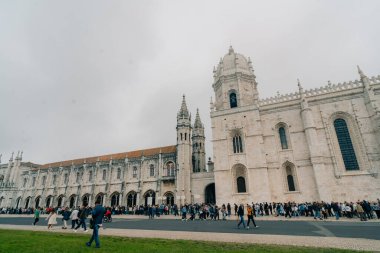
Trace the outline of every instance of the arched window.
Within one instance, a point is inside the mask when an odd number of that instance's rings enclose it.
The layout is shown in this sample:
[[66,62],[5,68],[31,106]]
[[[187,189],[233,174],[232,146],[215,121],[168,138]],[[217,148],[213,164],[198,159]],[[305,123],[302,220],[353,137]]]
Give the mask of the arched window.
[[148,190],[144,195],[145,200],[145,204],[146,206],[149,205],[153,205],[157,204],[155,202],[155,192],[152,190]]
[[166,163],[166,176],[175,176],[174,164],[173,162],[170,162]]
[[26,187],[27,179],[28,178],[24,178],[23,185],[24,189]]
[[237,100],[236,93],[231,93],[229,97],[230,101],[230,107],[233,108],[237,107]]
[[132,207],[136,205],[136,200],[137,196],[136,192],[132,191],[133,192],[128,193],[127,198],[127,205],[128,207]]
[[237,191],[238,193],[242,193],[246,192],[246,188],[245,179],[244,177],[238,177],[237,180]]
[[119,204],[119,197],[120,197],[119,193],[116,192],[112,194],[111,200],[111,204],[112,208],[114,206],[118,206]]
[[76,177],[76,182],[79,183],[80,181],[80,174],[78,171]]
[[233,152],[236,153],[243,153],[243,147],[242,140],[241,136],[237,134],[233,138]]
[[55,175],[53,175],[52,185],[55,185],[56,184],[56,180],[57,176]]
[[92,180],[93,175],[92,171],[89,171],[89,175],[88,180],[90,183]]
[[36,187],[35,186],[36,177],[33,177],[32,180],[32,187]]
[[279,131],[280,140],[282,149],[288,149],[288,145],[287,140],[285,129],[284,127],[280,127],[278,131]]
[[68,182],[68,176],[67,172],[64,176],[64,184],[67,184]]
[[70,198],[69,207],[72,208],[74,207],[75,203],[75,196],[71,196]]
[[149,167],[150,175],[150,177],[154,177],[155,173],[154,166],[152,163]]
[[59,196],[58,198],[58,202],[57,206],[60,207],[62,206],[63,202],[63,196]]
[[40,201],[40,197],[37,197],[35,200],[35,208],[39,208]]
[[185,142],[187,139],[187,133],[185,133]]
[[293,171],[291,167],[289,166],[287,166],[286,169],[286,176],[288,188],[289,193],[291,191],[296,191],[296,189],[294,179]]
[[104,194],[100,193],[96,196],[96,202],[102,204],[103,204],[103,195]]
[[120,179],[121,177],[121,170],[122,169],[118,168],[117,173],[117,179]]
[[106,170],[103,170],[102,180],[106,180],[106,174],[107,174]]
[[133,168],[132,174],[133,172],[133,178],[137,178],[137,168],[135,165]]
[[182,142],[183,139],[183,135],[184,134],[180,133],[180,138]]
[[359,167],[354,149],[349,132],[346,121],[343,119],[339,118],[334,121],[334,125],[339,145],[346,170],[359,170]]

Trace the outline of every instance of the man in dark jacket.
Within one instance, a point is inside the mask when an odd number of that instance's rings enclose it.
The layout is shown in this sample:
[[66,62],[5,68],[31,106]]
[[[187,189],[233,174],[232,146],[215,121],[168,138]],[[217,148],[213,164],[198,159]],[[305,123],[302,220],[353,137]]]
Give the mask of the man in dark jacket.
[[92,236],[89,242],[86,243],[86,244],[89,248],[94,240],[95,240],[96,248],[100,248],[99,233],[99,229],[102,225],[103,217],[105,212],[105,208],[100,204],[100,201],[96,201],[95,204],[96,205],[91,214],[92,214],[93,232]]
[[240,228],[240,224],[243,224],[243,227],[246,228],[244,218],[244,208],[243,204],[240,204],[240,205],[237,211],[237,215],[239,216],[239,222],[237,226],[239,228]]

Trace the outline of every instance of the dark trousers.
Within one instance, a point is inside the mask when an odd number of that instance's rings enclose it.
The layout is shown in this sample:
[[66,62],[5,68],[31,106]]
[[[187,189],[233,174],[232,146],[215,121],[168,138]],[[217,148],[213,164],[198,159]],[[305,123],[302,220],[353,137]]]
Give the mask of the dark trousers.
[[85,229],[83,230],[87,230],[86,225],[86,221],[85,223],[86,219],[80,219],[80,222],[75,229],[78,229],[82,224],[82,227]]
[[76,224],[77,226],[78,224],[78,220],[76,219],[77,220],[72,220],[72,227],[70,228],[74,229]]
[[99,234],[99,226],[97,223],[95,226],[94,224],[93,232],[92,236],[89,242],[88,243],[90,246],[95,239],[95,241],[96,247],[100,247]]
[[249,215],[247,216],[248,218],[247,226],[249,226],[250,222],[251,220],[253,224],[256,228],[255,220],[254,222],[253,215]]
[[239,215],[239,218],[240,220],[237,226],[238,226],[238,229],[242,223],[244,228],[245,228],[244,216],[243,215]]
[[39,220],[39,218],[35,218],[33,225],[37,225],[36,224]]

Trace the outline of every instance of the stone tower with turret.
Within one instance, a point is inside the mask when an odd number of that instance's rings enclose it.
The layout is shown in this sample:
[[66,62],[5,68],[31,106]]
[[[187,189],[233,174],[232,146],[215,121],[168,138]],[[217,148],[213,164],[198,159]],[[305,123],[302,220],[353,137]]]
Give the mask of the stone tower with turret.
[[191,195],[191,159],[192,155],[191,134],[192,130],[191,121],[191,116],[188,111],[186,103],[185,96],[183,96],[181,107],[177,115],[177,125],[176,129],[177,131],[177,169],[176,188],[176,202],[181,204],[190,203],[192,202]]
[[205,141],[204,126],[201,121],[199,114],[199,110],[197,108],[197,111],[192,133],[192,145],[193,149],[192,156],[192,169],[194,173],[201,172],[205,172],[206,170],[205,157]]

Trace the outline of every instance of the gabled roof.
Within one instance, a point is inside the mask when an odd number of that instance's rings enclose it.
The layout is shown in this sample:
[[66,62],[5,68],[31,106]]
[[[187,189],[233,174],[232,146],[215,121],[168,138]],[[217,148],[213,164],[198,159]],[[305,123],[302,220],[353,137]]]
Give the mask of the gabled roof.
[[42,165],[39,168],[43,169],[55,167],[64,167],[74,165],[81,165],[85,163],[94,163],[99,161],[102,162],[107,162],[111,160],[119,160],[127,158],[138,158],[143,156],[147,157],[159,154],[168,154],[176,152],[176,146],[174,145],[172,146],[167,146],[141,150],[127,152],[110,154],[106,155],[91,157],[63,161],[50,163]]

